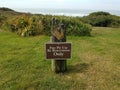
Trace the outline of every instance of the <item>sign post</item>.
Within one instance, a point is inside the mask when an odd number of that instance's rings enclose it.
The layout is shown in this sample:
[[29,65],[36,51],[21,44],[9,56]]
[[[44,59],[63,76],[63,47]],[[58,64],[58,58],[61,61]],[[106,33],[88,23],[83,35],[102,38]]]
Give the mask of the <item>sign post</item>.
[[60,21],[54,18],[53,17],[52,24],[51,32],[52,36],[51,39],[52,43],[47,43],[46,46],[46,58],[49,59],[55,59],[53,60],[52,61],[52,70],[57,73],[65,72],[67,69],[67,63],[66,59],[71,58],[71,43],[65,43],[66,41],[66,29],[64,25],[60,23]]

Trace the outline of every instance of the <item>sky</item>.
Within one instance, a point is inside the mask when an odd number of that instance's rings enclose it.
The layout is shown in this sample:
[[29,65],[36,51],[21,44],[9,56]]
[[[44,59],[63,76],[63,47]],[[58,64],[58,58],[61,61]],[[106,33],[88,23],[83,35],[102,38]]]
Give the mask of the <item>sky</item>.
[[120,10],[120,0],[0,0],[0,7],[7,7],[12,9],[17,8],[34,8],[34,9],[38,8],[36,9],[41,8],[49,8],[54,9],[52,8],[57,9],[84,9],[99,10]]

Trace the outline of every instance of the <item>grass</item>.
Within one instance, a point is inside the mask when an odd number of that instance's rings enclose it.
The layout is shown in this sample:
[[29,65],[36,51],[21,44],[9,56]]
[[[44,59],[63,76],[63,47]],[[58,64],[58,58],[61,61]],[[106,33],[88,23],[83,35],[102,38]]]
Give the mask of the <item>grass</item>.
[[45,57],[45,49],[44,44],[50,40],[50,37],[46,36],[26,37],[28,38],[22,37],[20,37],[15,34],[10,32],[0,31],[0,90],[120,90],[120,28],[104,28],[96,27],[98,28],[93,28],[92,35],[91,37],[83,37],[69,36],[67,37],[67,41],[72,42],[73,47],[72,48],[72,60],[68,60],[68,71],[65,73],[55,74],[55,73],[51,71],[51,60],[46,60]]

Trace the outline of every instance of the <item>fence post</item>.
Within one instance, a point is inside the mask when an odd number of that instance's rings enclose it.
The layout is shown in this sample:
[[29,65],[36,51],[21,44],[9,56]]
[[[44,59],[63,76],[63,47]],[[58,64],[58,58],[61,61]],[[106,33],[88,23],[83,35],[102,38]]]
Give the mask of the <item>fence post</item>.
[[[55,42],[66,42],[66,29],[64,25],[65,24],[61,24],[60,21],[54,18],[53,18],[52,22],[52,26],[51,30],[52,38],[51,37],[52,40],[50,41]],[[65,60],[52,60],[52,70],[57,73],[65,72],[67,69],[67,61]]]

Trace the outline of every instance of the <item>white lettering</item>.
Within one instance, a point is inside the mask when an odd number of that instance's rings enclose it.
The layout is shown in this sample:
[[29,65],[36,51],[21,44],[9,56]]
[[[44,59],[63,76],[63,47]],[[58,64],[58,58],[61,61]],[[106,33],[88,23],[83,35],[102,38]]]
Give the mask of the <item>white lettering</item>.
[[61,47],[59,46],[57,46],[57,49],[61,49]]
[[55,52],[52,54],[55,56],[61,56],[62,58],[63,54],[64,53],[59,52],[61,53]]
[[47,49],[47,52],[51,52],[51,50],[49,49]]

